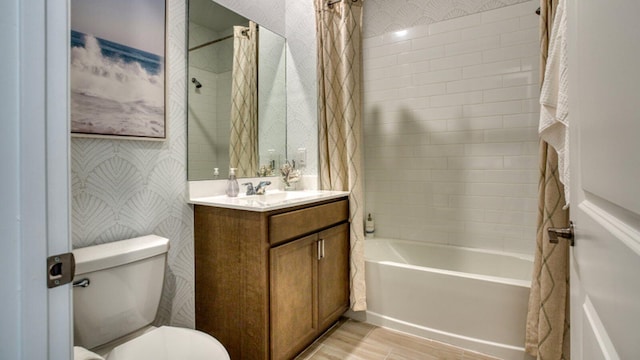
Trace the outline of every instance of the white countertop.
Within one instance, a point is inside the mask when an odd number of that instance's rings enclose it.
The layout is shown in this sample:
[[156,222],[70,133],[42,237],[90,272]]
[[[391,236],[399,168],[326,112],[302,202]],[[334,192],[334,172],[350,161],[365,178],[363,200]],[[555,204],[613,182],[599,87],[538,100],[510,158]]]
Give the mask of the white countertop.
[[349,192],[345,191],[312,190],[292,191],[267,190],[266,195],[254,195],[248,196],[241,194],[237,197],[229,197],[226,195],[221,195],[190,198],[189,203],[193,204],[252,211],[262,212],[309,204],[326,200],[341,198],[349,195]]

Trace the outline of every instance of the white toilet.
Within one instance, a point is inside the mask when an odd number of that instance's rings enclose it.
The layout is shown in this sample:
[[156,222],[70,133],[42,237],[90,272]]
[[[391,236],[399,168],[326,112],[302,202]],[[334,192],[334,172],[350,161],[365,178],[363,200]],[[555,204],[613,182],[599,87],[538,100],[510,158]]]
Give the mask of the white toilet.
[[76,346],[88,349],[108,360],[169,360],[173,359],[188,360],[226,360],[231,359],[222,344],[212,336],[196,330],[166,326],[156,328],[150,325],[155,319],[162,291],[166,259],[169,243],[168,239],[153,235],[141,237],[73,250],[76,262],[76,271],[74,279],[74,342]]

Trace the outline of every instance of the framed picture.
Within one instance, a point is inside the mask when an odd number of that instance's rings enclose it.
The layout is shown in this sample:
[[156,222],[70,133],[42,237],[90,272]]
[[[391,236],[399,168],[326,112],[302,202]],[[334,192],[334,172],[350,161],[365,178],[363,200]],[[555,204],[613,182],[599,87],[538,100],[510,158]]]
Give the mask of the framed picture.
[[71,116],[71,131],[73,136],[91,136],[159,140],[166,139],[166,101],[165,54],[166,0],[71,0],[70,100]]

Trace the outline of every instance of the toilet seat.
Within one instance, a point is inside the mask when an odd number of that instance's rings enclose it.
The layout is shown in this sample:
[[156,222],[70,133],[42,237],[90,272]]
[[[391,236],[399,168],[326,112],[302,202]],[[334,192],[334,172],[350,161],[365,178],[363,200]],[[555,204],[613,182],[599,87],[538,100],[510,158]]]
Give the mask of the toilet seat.
[[108,355],[107,360],[203,360],[229,360],[230,358],[224,347],[218,340],[211,336],[202,332],[196,330],[166,326],[162,326],[114,348]]

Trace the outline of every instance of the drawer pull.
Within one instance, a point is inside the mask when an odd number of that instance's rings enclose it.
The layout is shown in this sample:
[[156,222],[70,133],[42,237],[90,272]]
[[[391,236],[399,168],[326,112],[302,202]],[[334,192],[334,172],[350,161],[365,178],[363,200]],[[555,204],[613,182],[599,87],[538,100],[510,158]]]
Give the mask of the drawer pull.
[[317,259],[320,260],[324,258],[325,256],[325,250],[324,243],[324,239],[319,239],[317,242]]

